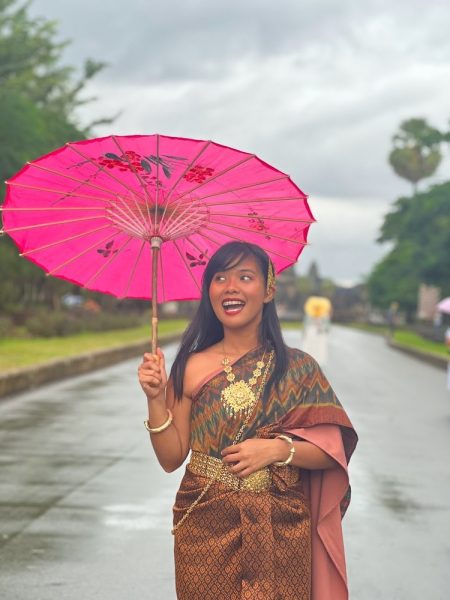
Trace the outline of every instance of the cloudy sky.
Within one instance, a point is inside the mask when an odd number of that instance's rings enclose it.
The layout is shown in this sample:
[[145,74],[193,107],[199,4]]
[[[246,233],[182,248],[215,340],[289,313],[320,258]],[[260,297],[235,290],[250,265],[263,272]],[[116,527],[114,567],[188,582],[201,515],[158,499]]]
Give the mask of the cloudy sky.
[[[302,253],[298,272],[305,273],[314,259],[318,262],[320,273],[345,285],[360,282],[387,249],[375,242],[382,219],[397,196],[410,193],[410,184],[394,175],[387,161],[392,136],[401,121],[413,117],[424,117],[436,127],[447,128],[450,115],[450,5],[447,0],[235,0],[111,0],[104,2],[89,0],[33,0],[32,13],[59,21],[61,38],[73,41],[65,53],[65,62],[79,66],[86,57],[110,63],[87,90],[99,100],[86,106],[79,115],[85,123],[106,115],[121,114],[112,126],[97,127],[96,134],[158,133],[209,139],[254,153],[290,176],[310,197],[310,205],[318,221],[310,228],[310,246]],[[450,161],[447,155],[436,176],[428,182],[449,180]]]

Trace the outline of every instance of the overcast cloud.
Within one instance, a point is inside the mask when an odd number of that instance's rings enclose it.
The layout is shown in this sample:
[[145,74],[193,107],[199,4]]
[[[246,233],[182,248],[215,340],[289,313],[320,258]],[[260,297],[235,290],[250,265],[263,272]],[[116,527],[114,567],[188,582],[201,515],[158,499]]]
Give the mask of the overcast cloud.
[[[450,4],[445,0],[277,0],[212,0],[138,0],[98,2],[91,0],[34,0],[32,12],[60,21],[61,38],[73,40],[65,55],[66,62],[79,66],[87,56],[110,63],[87,90],[99,99],[79,112],[84,122],[122,111],[114,126],[97,127],[97,134],[160,133],[210,139],[254,153],[290,175],[310,197],[310,205],[318,221],[310,230],[310,245],[301,256],[299,271],[305,273],[312,260],[318,261],[320,273],[344,284],[358,283],[387,249],[374,243],[383,217],[394,198],[411,193],[408,184],[394,175],[386,161],[393,134],[401,120],[422,115],[436,127],[447,128],[450,117]],[[431,182],[449,179],[449,161],[447,157]]]

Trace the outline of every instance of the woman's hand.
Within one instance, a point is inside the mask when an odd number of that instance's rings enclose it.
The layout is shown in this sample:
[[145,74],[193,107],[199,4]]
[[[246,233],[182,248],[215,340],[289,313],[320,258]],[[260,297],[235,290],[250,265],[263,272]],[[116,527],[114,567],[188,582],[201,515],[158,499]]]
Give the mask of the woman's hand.
[[289,455],[289,447],[287,443],[280,439],[266,439],[255,438],[248,439],[238,444],[227,447],[222,452],[223,462],[229,466],[229,470],[234,474],[240,477],[245,477],[277,461],[284,461]]
[[140,384],[149,401],[158,399],[165,400],[165,390],[167,383],[167,376],[165,368],[165,360],[164,355],[160,348],[157,348],[157,355],[146,353],[144,354],[143,361],[138,369],[138,375]]

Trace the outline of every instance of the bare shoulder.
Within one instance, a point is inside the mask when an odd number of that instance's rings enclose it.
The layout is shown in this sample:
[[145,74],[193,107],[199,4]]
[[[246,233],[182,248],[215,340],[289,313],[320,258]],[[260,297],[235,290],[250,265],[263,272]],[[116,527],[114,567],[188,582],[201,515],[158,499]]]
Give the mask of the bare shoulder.
[[184,386],[185,394],[191,398],[194,393],[208,376],[220,370],[222,357],[218,345],[214,345],[199,352],[192,353],[188,358],[185,369],[184,382]]

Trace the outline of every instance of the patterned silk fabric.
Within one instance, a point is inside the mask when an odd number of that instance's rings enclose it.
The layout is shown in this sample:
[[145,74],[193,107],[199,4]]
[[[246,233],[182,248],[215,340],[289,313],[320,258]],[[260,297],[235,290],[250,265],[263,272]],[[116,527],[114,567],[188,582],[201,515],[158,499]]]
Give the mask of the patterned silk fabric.
[[[283,478],[283,469],[271,468],[274,480],[269,491],[258,492],[230,490],[221,482],[214,482],[175,534],[175,562],[177,595],[179,600],[309,600],[311,592],[311,545],[310,512],[301,477],[297,483],[289,486]],[[258,402],[243,438],[262,437],[273,437],[283,431],[285,421],[296,427],[306,427],[322,423],[340,424],[346,453],[351,454],[353,441],[349,429],[351,424],[324,375],[313,358],[299,350],[288,348],[289,370],[280,385],[279,392],[272,390],[269,398]],[[220,458],[222,449],[232,444],[244,420],[244,416],[229,417],[221,403],[221,390],[229,384],[221,371],[209,379],[200,389],[193,400],[191,419],[191,449]],[[199,496],[208,480],[193,473],[188,466],[177,495],[174,510],[174,524],[178,523],[189,507]],[[265,354],[262,347],[249,352],[232,365],[237,380],[250,378],[256,363]],[[341,509],[344,513],[346,501]]]

